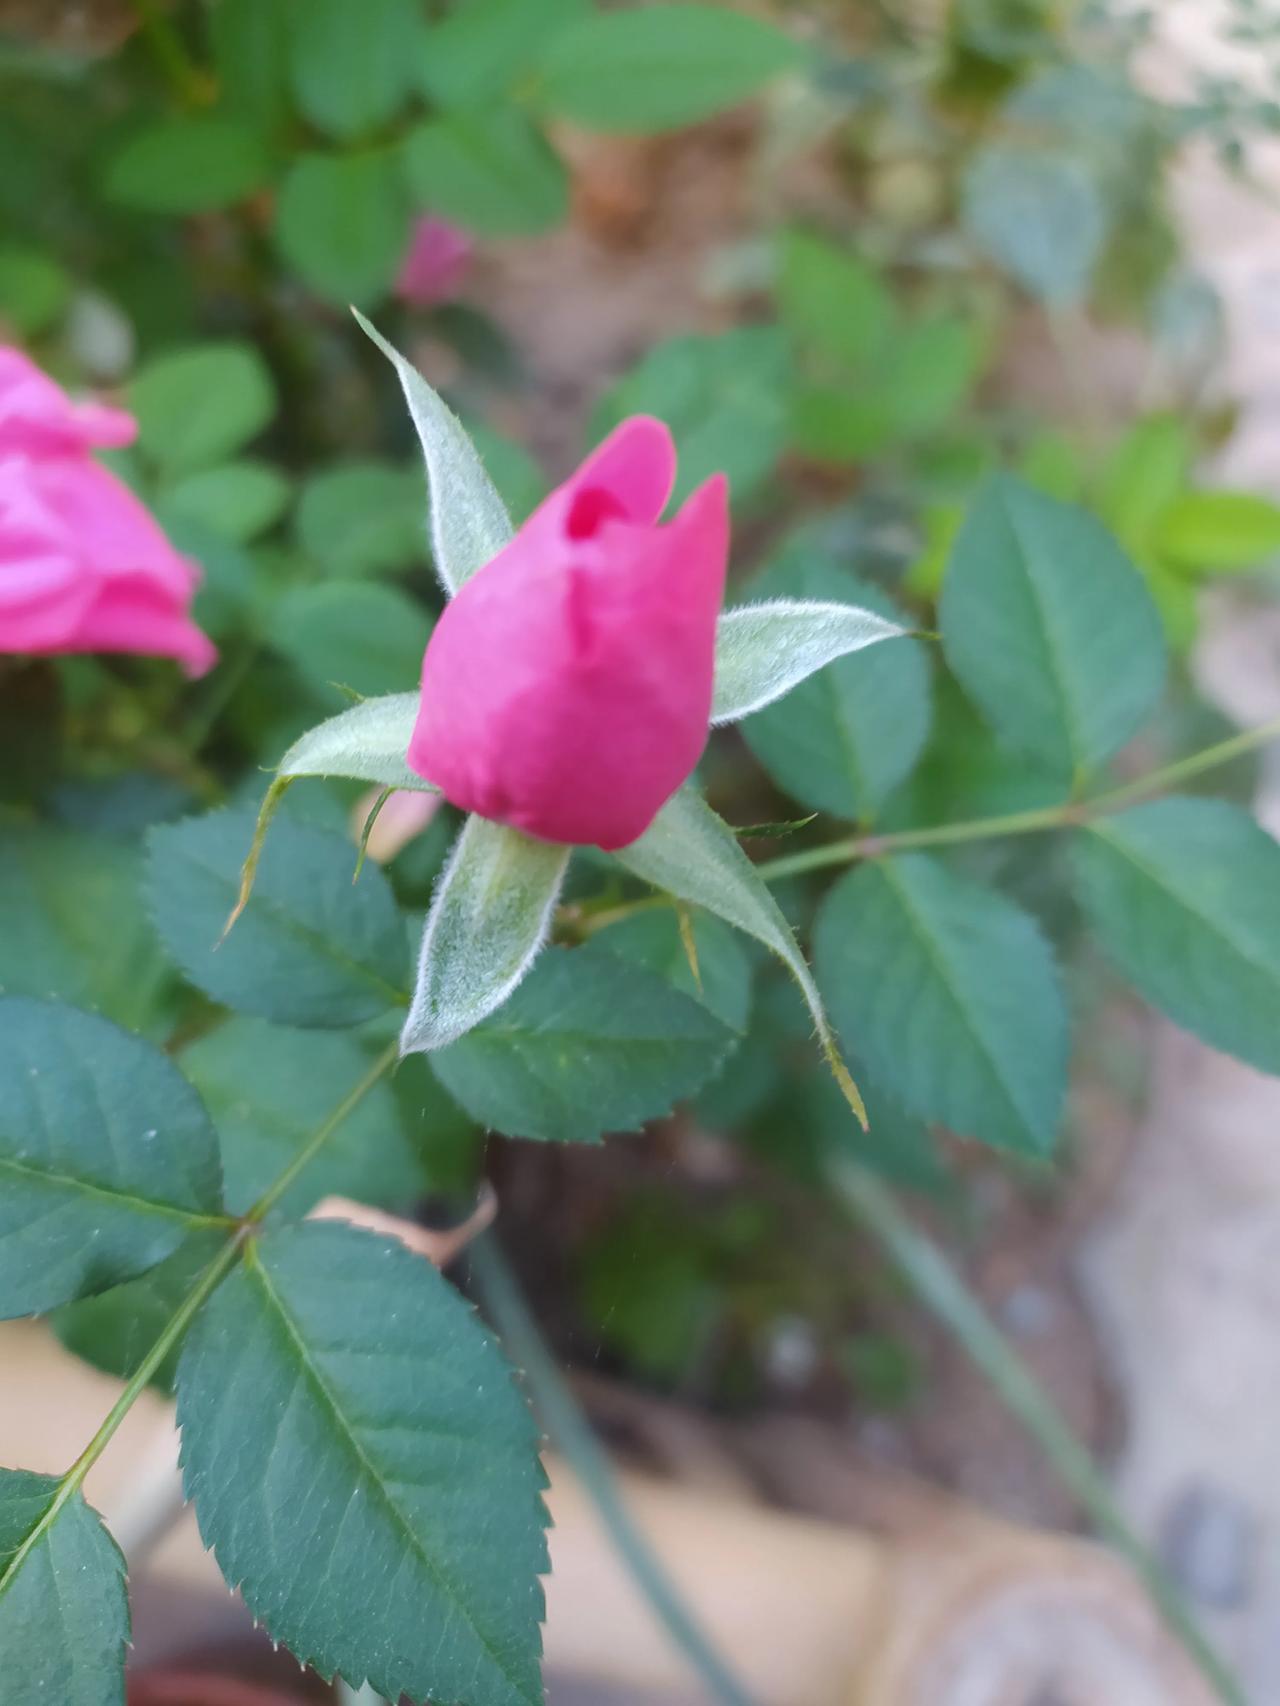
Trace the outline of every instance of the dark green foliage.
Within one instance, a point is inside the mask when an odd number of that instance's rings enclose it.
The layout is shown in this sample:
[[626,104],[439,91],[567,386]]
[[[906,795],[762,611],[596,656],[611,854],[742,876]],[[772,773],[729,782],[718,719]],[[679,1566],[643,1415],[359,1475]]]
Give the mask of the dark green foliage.
[[57,1702],[57,1706],[124,1706],[124,1651],[130,1630],[123,1558],[104,1527],[78,1491],[61,1500],[58,1479],[8,1468],[0,1469],[0,1649],[3,1653],[5,1696],[15,1706]]
[[203,1537],[257,1619],[320,1674],[370,1682],[380,1695],[464,1701],[480,1706],[535,1706],[542,1698],[538,1664],[543,1597],[538,1577],[547,1567],[536,1431],[505,1361],[473,1313],[430,1265],[395,1243],[346,1226],[311,1224],[268,1231],[214,1296],[191,1330],[178,1371],[185,1490],[195,1504]]
[[956,875],[932,857],[913,854],[871,863],[841,879],[822,907],[814,943],[818,976],[839,1031],[854,1058],[861,1058],[914,1112],[976,1139],[1023,1154],[1046,1155],[1053,1145],[1064,1095],[1067,1046],[1066,1013],[1053,959],[1031,918],[993,891]]
[[208,1216],[221,1209],[220,1173],[215,1133],[197,1096],[171,1063],[150,1045],[96,1016],[55,1004],[10,997],[0,1002],[0,1317],[38,1313],[85,1294],[101,1291],[164,1260]]
[[227,938],[219,943],[239,890],[241,867],[254,837],[253,813],[226,810],[151,831],[146,889],[155,923],[171,954],[192,982],[218,1002],[281,1024],[342,1028],[372,1017],[404,1000],[407,940],[386,879],[377,868],[367,863],[353,887],[355,848],[338,836],[282,817],[271,827],[250,900]]
[[433,1055],[433,1065],[445,1087],[478,1123],[510,1135],[555,1140],[591,1141],[610,1131],[633,1130],[649,1119],[668,1113],[676,1101],[696,1091],[712,1074],[731,1045],[733,1033],[709,1009],[672,986],[666,978],[626,963],[603,944],[575,951],[547,950],[524,982],[499,1010],[455,1043]]
[[1211,1044],[1236,1055],[1267,1072],[1280,1073],[1280,847],[1245,811],[1221,801],[1170,798],[1141,806],[1093,824],[1078,840],[1073,859],[1080,901],[1106,953],[1149,1001]]

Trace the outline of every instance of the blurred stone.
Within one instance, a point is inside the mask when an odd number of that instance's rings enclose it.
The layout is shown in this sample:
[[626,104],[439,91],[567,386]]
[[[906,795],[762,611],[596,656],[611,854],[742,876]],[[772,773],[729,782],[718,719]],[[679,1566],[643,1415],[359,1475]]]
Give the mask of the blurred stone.
[[1161,1552],[1168,1568],[1187,1594],[1200,1603],[1218,1609],[1233,1609],[1245,1603],[1251,1594],[1254,1580],[1258,1535],[1255,1517],[1235,1494],[1208,1481],[1191,1482],[1168,1509],[1161,1537]]

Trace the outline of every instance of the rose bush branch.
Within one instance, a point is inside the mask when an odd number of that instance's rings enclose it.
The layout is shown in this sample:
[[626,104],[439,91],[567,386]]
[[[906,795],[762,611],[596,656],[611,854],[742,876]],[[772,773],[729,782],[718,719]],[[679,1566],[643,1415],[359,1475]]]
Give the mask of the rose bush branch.
[[1077,827],[1170,790],[1174,786],[1280,739],[1280,718],[1207,747],[1101,794],[1030,811],[889,833],[869,833],[835,841],[759,863],[759,874],[772,881],[830,867],[920,848],[958,845],[967,842]]

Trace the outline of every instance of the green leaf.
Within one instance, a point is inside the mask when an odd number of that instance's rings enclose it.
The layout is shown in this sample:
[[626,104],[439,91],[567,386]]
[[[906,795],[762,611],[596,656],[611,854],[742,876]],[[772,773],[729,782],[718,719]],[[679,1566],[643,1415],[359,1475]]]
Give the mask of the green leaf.
[[815,930],[815,966],[836,1023],[849,1048],[908,1110],[975,1139],[1024,1155],[1046,1156],[1052,1148],[1064,1098],[1067,1045],[1066,1013],[1053,959],[1033,920],[1003,897],[922,854],[870,862],[841,879],[824,901]]
[[877,379],[887,392],[894,439],[910,442],[944,427],[969,396],[987,355],[987,339],[984,326],[967,316],[938,314],[903,328],[887,351]]
[[405,756],[417,716],[419,697],[414,691],[369,699],[309,730],[288,750],[278,767],[279,777],[337,776],[419,791],[438,792],[434,785],[408,768]]
[[328,582],[294,589],[281,600],[272,623],[273,645],[293,664],[319,698],[335,705],[348,702],[350,692],[369,697],[408,687],[420,680],[423,655],[434,624],[423,606],[395,587],[374,582]]
[[407,247],[410,225],[409,207],[399,177],[397,151],[390,149],[375,149],[338,156],[307,154],[297,158],[282,181],[276,203],[274,237],[284,260],[313,292],[336,306],[373,304],[388,291]]
[[281,118],[286,96],[290,14],[294,0],[220,0],[208,13],[207,26],[218,75],[220,103],[241,112],[263,125],[272,125]]
[[234,118],[217,114],[169,119],[149,124],[134,134],[109,158],[104,185],[107,200],[150,213],[181,214],[205,212],[231,206],[261,188],[270,177],[271,163],[261,138],[251,127]]
[[847,383],[838,385],[819,384],[799,386],[792,400],[790,426],[795,449],[808,458],[840,464],[851,464],[871,459],[883,453],[894,441],[895,431],[892,398],[884,389],[851,388]]
[[803,61],[798,45],[774,26],[739,12],[708,5],[653,4],[630,11],[593,15],[555,36],[543,61],[540,97],[553,111],[591,130],[652,132],[688,125],[739,103],[777,75],[795,68]]
[[1221,801],[1171,797],[1093,822],[1078,838],[1074,851],[1074,874],[1081,903],[1107,954],[1147,1000],[1205,1041],[1267,1072],[1280,1073],[1280,846],[1243,810]]
[[171,954],[191,981],[216,1001],[277,1023],[319,1028],[352,1026],[402,1002],[406,951],[402,924],[388,882],[378,869],[367,863],[353,886],[354,848],[340,836],[281,817],[263,849],[254,889],[232,931],[218,943],[239,892],[241,869],[253,839],[253,813],[224,810],[151,831],[146,889],[155,922]]
[[936,699],[930,743],[904,788],[893,800],[894,826],[948,823],[1060,805],[1070,798],[1072,782],[1070,770],[1056,770],[1006,745],[985,723],[951,677],[943,675],[936,684]]
[[943,428],[965,401],[981,369],[987,350],[985,328],[970,317],[941,314],[895,328],[882,340],[855,377],[836,384],[822,383],[800,387],[793,401],[792,426],[797,448],[811,457],[841,463],[853,463],[875,457],[897,444],[910,444]]
[[[372,1059],[369,1048],[357,1036],[288,1029],[238,1015],[183,1051],[180,1065],[200,1093],[217,1127],[222,1152],[226,1202],[232,1214],[244,1214],[290,1164],[314,1132],[367,1073]],[[403,1131],[391,1085],[384,1079],[372,1087],[338,1127],[314,1162],[282,1201],[281,1207],[292,1216],[303,1216],[323,1197],[336,1194],[403,1211],[425,1187],[425,1177],[415,1150]]]
[[877,272],[856,256],[815,235],[793,230],[783,238],[777,289],[779,311],[784,323],[798,339],[852,369],[858,369],[882,353],[886,339],[894,333],[896,316],[893,300]]
[[1176,414],[1157,414],[1144,417],[1134,424],[1109,456],[1100,482],[1099,509],[1103,518],[1129,550],[1141,554],[1151,545],[1152,534],[1162,514],[1184,490],[1192,468],[1194,446],[1188,425]]
[[547,1567],[537,1433],[502,1355],[473,1312],[428,1263],[396,1243],[347,1226],[315,1223],[267,1230],[194,1321],[179,1367],[178,1398],[186,1492],[195,1504],[202,1535],[258,1622],[325,1678],[337,1673],[390,1699],[465,1701],[471,1706],[540,1706],[539,1651],[543,1596],[538,1577]]
[[467,433],[436,392],[362,315],[356,314],[360,326],[394,366],[423,449],[430,491],[430,531],[433,559],[446,591],[452,594],[511,539],[513,531],[507,511]]
[[569,178],[561,161],[538,130],[523,113],[508,105],[498,105],[477,111],[443,116],[418,125],[404,141],[404,163],[414,196],[424,206],[482,236],[519,236],[543,231],[565,219],[569,204]]
[[352,577],[411,568],[423,562],[427,554],[425,493],[420,470],[368,459],[323,469],[309,476],[303,486],[296,517],[297,543],[331,574]]
[[946,659],[995,730],[1014,746],[1082,777],[1092,772],[1132,736],[1155,705],[1164,682],[1165,652],[1160,620],[1141,578],[1109,533],[1087,512],[1051,499],[1010,476],[996,476],[984,485],[956,539],[939,606]]
[[[48,1320],[63,1345],[89,1364],[124,1381],[131,1378],[194,1287],[197,1280],[226,1244],[227,1231],[223,1228],[192,1231],[174,1254],[137,1278],[115,1286],[99,1295],[85,1297],[54,1310]],[[162,1392],[172,1392],[181,1342],[166,1355],[150,1382]]]
[[816,1028],[822,1050],[855,1112],[862,1116],[861,1101],[842,1064],[820,994],[783,913],[730,829],[691,788],[685,787],[664,806],[644,836],[611,856],[633,875],[676,898],[703,908],[761,942],[782,961],[798,984]]
[[259,461],[243,459],[186,475],[164,491],[158,506],[164,516],[175,513],[236,543],[247,543],[273,525],[287,508],[291,493],[290,481],[276,469]]
[[128,387],[128,404],[139,420],[139,446],[170,476],[220,463],[265,428],[277,409],[274,381],[255,349],[247,344],[227,341],[190,347],[149,361]]
[[716,471],[727,474],[735,503],[748,498],[775,466],[785,447],[788,423],[787,393],[790,375],[785,337],[774,327],[747,327],[716,335],[680,337],[653,348],[636,368],[602,398],[591,422],[594,434],[601,436],[627,416],[639,413],[655,414],[669,425],[679,446],[679,471],[674,497],[679,502]]
[[475,109],[502,98],[524,74],[536,67],[554,33],[590,13],[590,0],[541,0],[533,7],[526,0],[471,0],[432,25],[419,72],[423,92],[434,105]]
[[[923,748],[930,724],[929,669],[920,644],[906,641],[889,648],[877,647],[838,659],[800,683],[785,699],[748,718],[741,731],[750,748],[785,793],[808,806],[854,820],[873,812],[911,769]],[[878,625],[870,640],[905,632],[893,620],[899,613],[880,591],[862,583],[800,542],[786,550],[781,562],[757,582],[751,590],[823,601],[819,608],[868,606],[859,616]],[[791,650],[777,648],[783,668],[794,662]],[[853,628],[848,618],[834,632]]]
[[732,1032],[706,1007],[675,989],[667,979],[624,960],[601,945],[577,950],[552,949],[544,953],[528,977],[501,1008],[433,1058],[432,1067],[455,1100],[482,1125],[511,1135],[555,1141],[594,1141],[607,1132],[638,1129],[650,1119],[660,1117],[710,1079],[732,1044]]
[[42,250],[24,245],[6,244],[0,247],[0,317],[20,337],[33,337],[44,331],[61,317],[71,298],[72,284],[71,277],[56,259]]
[[128,842],[85,832],[17,822],[0,826],[0,993],[60,998],[75,1005],[96,1008],[131,1029],[145,1029],[153,1020],[168,974],[158,940],[142,906],[139,890],[141,863],[137,848]]
[[124,1706],[124,1661],[130,1630],[124,1559],[100,1520],[78,1491],[63,1499],[60,1479],[20,1470],[0,1469],[0,1648],[4,1655],[5,1695],[13,1706],[36,1706],[37,1701],[59,1706]]
[[735,722],[784,697],[804,681],[837,660],[882,640],[904,636],[908,630],[864,607],[839,601],[777,597],[744,604],[722,614],[717,625],[714,696],[711,720],[714,725]]
[[0,1316],[35,1314],[84,1294],[103,1290],[161,1261],[176,1249],[190,1230],[221,1209],[219,1162],[215,1134],[196,1095],[169,1061],[150,1045],[96,1016],[57,1004],[7,996],[0,1008]]
[[505,826],[474,815],[468,817],[435,889],[422,940],[413,999],[401,1038],[401,1054],[432,1051],[458,1039],[503,1003],[525,977],[546,940],[572,849],[531,838]]
[[1155,535],[1156,548],[1176,567],[1192,572],[1233,572],[1254,567],[1280,554],[1280,505],[1252,493],[1222,490],[1185,492],[1173,499],[1161,513]]
[[734,1032],[745,1033],[750,1016],[752,967],[738,936],[719,919],[699,909],[689,916],[697,967],[695,972],[675,907],[634,913],[606,927],[594,939],[601,947],[660,976],[684,994],[697,999]]
[[353,139],[392,120],[410,93],[420,41],[420,10],[413,0],[363,0],[355,7],[348,0],[308,0],[295,10],[290,47],[290,66],[293,89],[301,112],[321,131],[341,141]]
[[1078,304],[1087,294],[1107,236],[1108,214],[1098,185],[1088,168],[1074,157],[1018,147],[988,145],[979,150],[964,179],[962,218],[975,244],[1033,295],[1054,308]]

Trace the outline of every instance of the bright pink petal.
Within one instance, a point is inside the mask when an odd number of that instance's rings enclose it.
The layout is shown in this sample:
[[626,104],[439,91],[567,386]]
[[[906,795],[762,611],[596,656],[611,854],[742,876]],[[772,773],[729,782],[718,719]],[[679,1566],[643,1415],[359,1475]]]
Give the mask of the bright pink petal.
[[645,527],[657,522],[666,506],[676,481],[677,459],[673,438],[666,424],[653,416],[632,416],[620,423],[583,462],[575,474],[557,490],[573,499],[592,489],[609,495],[624,518]]
[[76,404],[19,349],[0,345],[0,454],[19,453],[35,456],[55,456],[94,448],[118,447],[131,443],[136,436],[136,421],[124,411],[93,402]]
[[[561,530],[528,524],[502,553],[466,583],[444,612],[426,651],[419,716],[407,760],[456,804],[548,840],[616,848],[635,840],[694,769],[708,735],[716,622],[722,598],[728,545],[727,486],[719,475],[694,495],[669,527],[641,524],[618,515],[617,485],[584,480],[582,471],[560,491],[573,490]],[[643,431],[626,435],[651,470],[667,434]],[[630,491],[639,513],[661,512],[666,480]],[[617,435],[604,449],[618,456]]]

